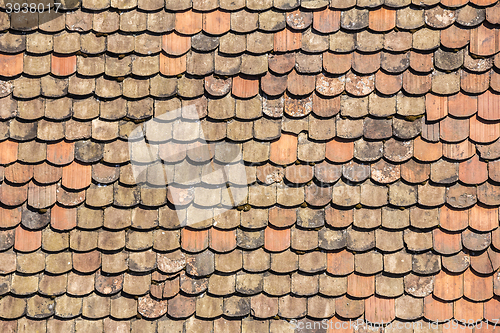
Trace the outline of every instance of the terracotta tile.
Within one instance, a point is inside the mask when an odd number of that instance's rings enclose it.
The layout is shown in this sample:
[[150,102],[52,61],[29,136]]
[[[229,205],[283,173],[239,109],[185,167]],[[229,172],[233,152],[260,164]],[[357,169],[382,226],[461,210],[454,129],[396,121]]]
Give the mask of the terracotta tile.
[[[480,74],[471,73],[461,70],[461,89],[466,92],[473,94],[484,93],[489,87],[490,77],[490,73],[488,72]],[[488,107],[481,103],[481,99],[479,99],[479,107],[480,112],[483,110],[487,112]],[[494,101],[490,99],[489,103],[494,103]],[[498,101],[496,101],[496,102],[498,106]]]
[[488,164],[489,176],[492,180],[496,181],[500,180],[500,162],[494,161],[496,162],[489,162]]
[[62,165],[67,164],[72,162],[74,158],[74,143],[70,143],[65,141],[63,141],[53,144],[47,144],[47,159],[50,163],[58,165]]
[[484,182],[488,179],[487,163],[480,161],[478,155],[474,155],[473,157],[466,161],[459,163],[459,179],[466,184],[480,184]]
[[168,55],[179,56],[184,54],[190,50],[191,46],[191,38],[188,36],[183,36],[175,32],[171,32],[162,36],[162,48]]
[[463,273],[464,279],[464,296],[471,300],[476,301],[485,301],[493,296],[493,284],[491,280],[492,276],[479,275],[474,273],[470,268]]
[[177,57],[166,55],[160,52],[160,72],[165,75],[170,76],[182,74],[186,71],[186,55],[178,56]]
[[333,74],[343,74],[350,70],[352,63],[353,59],[352,53],[339,53],[325,52],[323,55],[323,67],[326,72]]
[[31,231],[26,229],[19,225],[15,230],[15,239],[14,248],[19,251],[24,252],[29,252],[37,250],[41,246],[42,234],[41,230],[35,231]]
[[463,274],[453,274],[449,273],[442,269],[437,275],[434,282],[434,290],[433,292],[434,296],[439,298],[445,301],[452,301],[458,299],[462,297],[464,292],[463,285]]
[[384,298],[377,296],[372,296],[365,300],[365,317],[367,321],[380,323],[385,322],[391,322],[395,317],[395,298]]
[[499,24],[500,22],[500,6],[498,3],[494,6],[488,7],[486,10],[486,20],[491,23],[494,24]]
[[442,254],[453,254],[459,252],[462,248],[461,233],[453,233],[443,230],[439,228],[433,229],[433,248],[438,252]]
[[287,84],[287,88],[290,93],[297,96],[302,96],[310,94],[315,88],[315,76],[311,75],[304,75],[300,74],[293,70],[288,76]]
[[354,155],[354,143],[351,141],[345,141],[337,139],[334,139],[326,143],[326,158],[330,161],[338,163],[343,163],[348,161],[352,159]]
[[362,298],[368,297],[374,294],[375,290],[375,276],[371,276],[359,275],[355,273],[348,276],[348,282],[347,291],[348,295],[358,298],[364,297]]
[[259,90],[259,80],[248,76],[241,75],[233,77],[232,88],[232,94],[237,97],[244,98],[249,98],[254,96],[258,94]]
[[427,121],[433,121],[441,119],[445,117],[448,113],[448,99],[444,96],[440,96],[432,94],[426,94],[426,117]]
[[472,157],[476,152],[476,148],[474,144],[468,140],[465,140],[459,143],[443,143],[443,156],[447,158],[452,160],[463,161],[468,159]]
[[485,302],[484,303],[484,318],[489,321],[494,321],[495,319],[500,317],[500,306],[498,297],[493,297],[493,298]]
[[456,117],[468,117],[472,115],[478,111],[477,96],[472,96],[464,94],[460,92],[454,95],[448,96],[448,100],[449,114],[450,114]]
[[210,228],[210,248],[217,252],[227,252],[231,251],[236,248],[236,230],[221,230],[214,228]]
[[216,10],[211,12],[203,13],[203,30],[209,34],[214,35],[220,35],[225,33],[230,30],[230,25],[231,21],[230,17],[230,13],[219,10]]
[[74,192],[65,190],[61,185],[57,184],[57,201],[61,204],[67,206],[75,206],[83,202],[85,199],[86,194],[85,190]]
[[27,182],[31,180],[33,176],[33,165],[22,164],[17,162],[12,164],[5,168],[4,175],[5,179],[12,183],[22,184]]
[[5,165],[5,164],[9,164],[16,161],[17,160],[18,144],[17,142],[16,142],[8,140],[0,142],[0,164]]
[[301,41],[302,33],[293,31],[287,27],[287,28],[278,32],[274,34],[274,52],[287,52],[297,50],[301,48]]
[[202,251],[208,247],[209,239],[209,229],[201,230],[194,230],[183,228],[181,231],[181,244],[183,249],[190,252],[198,252]]
[[33,182],[28,183],[28,205],[34,208],[39,209],[44,209],[52,205],[56,202],[56,185],[54,184],[46,186],[38,186]]
[[191,10],[187,10],[187,11],[175,13],[176,17],[175,18],[175,29],[178,33],[186,35],[193,35],[201,31],[203,23],[202,14],[198,12]]
[[270,148],[270,161],[279,165],[285,165],[290,164],[296,161],[297,157],[297,151],[298,137],[294,135],[283,133],[280,138],[276,141],[272,141]]
[[480,56],[489,56],[495,54],[498,50],[497,42],[498,36],[497,37],[498,32],[494,29],[492,29],[484,25],[479,26],[471,31],[470,40],[470,53]]
[[[345,250],[338,252],[331,252],[327,253],[327,272],[334,275],[348,275],[354,271],[354,256],[352,253]],[[374,277],[373,279],[373,287],[374,289]],[[367,292],[363,290],[359,292]],[[356,285],[352,286],[356,288]],[[373,288],[371,292],[373,293]]]
[[57,205],[51,208],[51,225],[53,229],[60,230],[70,230],[77,226],[76,225],[77,212],[76,208],[67,208]]
[[419,183],[423,182],[429,178],[430,174],[430,167],[428,164],[419,162],[412,159],[407,162],[402,164],[401,165],[401,178],[408,182],[413,183]]
[[0,207],[0,227],[5,228],[10,228],[16,226],[20,221],[21,223],[21,207],[13,208],[8,208]]
[[456,273],[461,273],[467,269],[469,265],[470,260],[468,254],[467,256],[464,252],[460,252],[460,253],[448,257],[444,256],[442,258],[442,264],[445,269],[451,272]]
[[478,205],[474,205],[469,211],[469,226],[474,229],[480,231],[490,231],[496,228],[498,224],[498,208],[484,207]]
[[453,303],[438,300],[431,295],[424,298],[424,317],[432,321],[436,321],[437,320],[442,321],[453,318]]
[[470,30],[466,29],[462,29],[455,25],[451,25],[451,26],[441,31],[441,44],[447,48],[452,49],[459,49],[465,46],[469,43],[470,35]]
[[72,163],[64,167],[63,166],[62,181],[62,185],[67,188],[76,190],[83,189],[87,187],[91,184],[91,165],[84,165],[76,162],[72,162]]
[[459,142],[464,140],[468,138],[469,134],[469,120],[465,119],[455,118],[447,116],[440,121],[440,138],[445,141],[450,142]]
[[402,87],[402,75],[390,75],[386,74],[382,71],[378,71],[375,76],[375,88],[381,93],[387,95],[392,95],[398,92]]
[[291,235],[290,229],[278,229],[268,226],[265,230],[265,249],[269,251],[276,252],[280,252],[285,250],[290,247]]
[[27,190],[28,188],[27,184],[20,186],[12,186],[4,182],[0,187],[0,202],[8,206],[17,206],[21,204],[26,201],[27,197]]
[[288,227],[294,224],[297,218],[296,214],[296,210],[292,209],[287,209],[276,206],[269,209],[269,223],[274,226],[279,228]]
[[326,97],[326,98],[316,93],[313,96],[313,113],[320,117],[331,117],[337,114],[340,110],[340,98],[339,96],[332,98]]
[[270,70],[278,74],[284,74],[290,72],[294,68],[295,64],[295,53],[284,53],[282,54],[275,54],[269,55],[268,64]]
[[54,75],[59,76],[67,76],[73,74],[76,70],[76,55],[67,56],[59,55],[52,54],[51,59],[51,71]]
[[482,120],[475,115],[470,118],[470,139],[477,142],[482,143],[487,143],[495,141],[500,135],[500,131],[499,124],[494,122],[490,122]]
[[0,55],[0,75],[3,76],[10,77],[18,75],[23,72],[23,52],[15,55],[5,54]]
[[436,143],[432,143],[427,141],[422,140],[419,136],[414,141],[414,149],[413,153],[415,158],[420,161],[427,162],[435,161],[442,157],[442,145],[440,142]]
[[432,71],[434,67],[433,64],[433,53],[424,53],[413,51],[410,54],[410,67],[416,71],[419,72],[423,72],[423,73]]
[[411,94],[424,94],[431,89],[431,74],[414,74],[409,71],[405,71],[403,75],[403,89],[407,92]]
[[[101,267],[101,254],[98,250],[94,250],[89,252],[85,252],[73,253],[73,268],[77,271],[83,273],[90,273],[95,271]],[[103,292],[100,289],[99,292]]]
[[[478,111],[477,116],[485,120],[500,120],[500,110],[499,112],[500,104],[500,95],[487,90],[486,92],[478,96],[477,102],[478,104]],[[488,82],[487,80],[483,78],[483,82]]]
[[454,302],[454,316],[456,320],[460,321],[464,321],[471,320],[474,322],[483,319],[483,303],[476,303],[469,301],[464,298],[462,298]]
[[383,32],[381,31],[387,31],[391,30],[395,27],[396,21],[396,11],[392,9],[384,8],[386,7],[382,7],[375,10],[371,10],[369,13],[369,27],[371,30]]
[[62,169],[58,167],[53,166],[45,162],[34,166],[34,178],[38,183],[45,184],[49,184],[54,183],[60,180],[62,176]]
[[313,28],[318,31],[322,33],[331,33],[339,30],[340,26],[340,21],[341,11],[332,9],[331,8],[327,8],[322,10],[313,12]]
[[363,54],[358,52],[354,52],[352,60],[352,69],[361,74],[371,74],[376,72],[380,67],[380,53],[367,54]]

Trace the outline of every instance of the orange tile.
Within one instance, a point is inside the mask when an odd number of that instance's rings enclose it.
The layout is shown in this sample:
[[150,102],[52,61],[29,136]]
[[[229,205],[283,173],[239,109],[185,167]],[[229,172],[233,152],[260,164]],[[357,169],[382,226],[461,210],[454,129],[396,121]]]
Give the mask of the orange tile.
[[0,207],[0,228],[10,228],[15,226],[21,222],[21,207],[11,208],[4,207]]
[[269,55],[268,62],[269,69],[273,72],[279,74],[284,74],[290,72],[295,66],[295,53],[283,53],[281,54],[273,54]]
[[60,76],[67,76],[73,74],[76,70],[76,55],[59,55],[51,54],[51,71],[53,75]]
[[346,210],[336,209],[329,206],[325,210],[325,222],[329,225],[335,228],[344,228],[352,224],[354,217],[353,210],[350,209]]
[[340,96],[332,97],[334,98],[323,96],[317,93],[313,93],[313,113],[321,117],[331,117],[336,115],[340,110],[340,103],[341,101]]
[[493,24],[500,24],[500,3],[498,3],[494,6],[490,7],[486,9],[486,17],[487,21]]
[[441,119],[448,115],[448,100],[446,96],[440,96],[432,94],[426,94],[426,117],[427,121],[433,121]]
[[493,28],[488,28],[483,24],[475,28],[471,31],[470,42],[470,52],[475,55],[484,56],[489,56],[495,54],[498,50],[498,33],[497,29]]
[[[461,80],[460,82],[462,90],[468,93],[475,94],[483,93],[489,88],[490,78],[490,73],[488,72],[483,73],[479,74],[467,72],[461,69]],[[479,111],[481,108],[479,105]]]
[[4,183],[0,185],[0,202],[8,206],[16,206],[20,205],[26,201],[27,197],[27,192],[28,186],[27,184],[20,186],[12,186],[4,182]]
[[441,31],[441,44],[447,48],[454,49],[459,49],[465,46],[469,43],[470,37],[470,30],[461,28],[455,25],[451,25],[451,26]]
[[493,321],[498,320],[499,317],[500,319],[500,298],[497,296],[489,300],[484,303],[484,318],[488,320],[489,321]]
[[429,179],[430,175],[430,165],[426,163],[422,163],[412,159],[405,163],[401,164],[401,168],[400,173],[402,178],[408,182],[413,183],[420,183],[425,181]]
[[190,50],[191,46],[191,37],[187,36],[183,36],[175,32],[171,32],[162,36],[162,49],[169,55],[178,56],[184,54]]
[[302,35],[300,32],[294,32],[287,27],[287,28],[278,32],[274,34],[274,52],[285,52],[292,51],[300,49],[301,45],[301,41]]
[[43,209],[53,205],[56,201],[56,185],[54,184],[46,186],[40,186],[32,182],[28,183],[28,205],[34,208],[39,209]]
[[4,175],[5,179],[12,183],[16,184],[20,184],[25,183],[31,180],[33,176],[33,165],[28,165],[17,162],[12,164],[5,168]]
[[49,184],[54,183],[60,180],[62,176],[62,168],[52,165],[46,162],[38,164],[33,167],[33,176],[36,181],[41,184]]
[[353,52],[352,65],[353,70],[360,74],[371,74],[376,72],[380,67],[380,53],[365,54],[358,52]]
[[[453,254],[459,252],[462,248],[462,241],[460,232],[456,232],[454,233],[440,229],[441,228],[437,228],[433,230],[433,249],[442,254]],[[439,296],[437,296],[443,299],[447,299]]]
[[249,98],[254,96],[258,94],[259,90],[259,82],[258,78],[242,75],[233,77],[232,85],[232,94],[237,97],[242,98]]
[[450,142],[459,142],[464,140],[469,137],[469,120],[462,118],[455,118],[447,116],[440,121],[440,138],[445,141]]
[[448,102],[449,114],[458,117],[468,117],[476,113],[478,109],[477,100],[477,96],[466,95],[460,92],[454,95],[448,96]]
[[463,230],[468,227],[469,221],[468,223],[469,214],[468,210],[459,210],[449,207],[445,205],[440,208],[440,226],[445,229],[449,231],[459,231]]
[[298,137],[295,135],[286,133],[282,133],[281,137],[276,141],[272,142],[270,146],[270,161],[276,164],[281,165],[285,165],[293,163],[297,160],[297,153]]
[[175,30],[180,33],[186,35],[193,35],[201,31],[202,29],[203,22],[202,18],[202,14],[191,10],[192,9],[182,12],[175,12]]
[[165,55],[164,53],[160,53],[160,71],[163,75],[170,76],[178,75],[184,73],[186,70],[186,61],[187,57],[185,54],[181,56],[173,56]]
[[24,252],[29,252],[37,250],[41,245],[41,238],[42,234],[41,230],[33,231],[28,230],[19,225],[15,230],[15,239],[14,248],[19,251]]
[[439,160],[442,156],[442,142],[432,143],[424,140],[420,137],[414,138],[414,157],[418,160],[425,162],[429,162]]
[[323,55],[323,66],[324,70],[331,74],[343,74],[347,72],[351,69],[352,63],[353,53],[340,53],[338,54],[330,52],[324,52]]
[[331,8],[327,8],[322,10],[313,12],[313,29],[322,33],[331,33],[339,30],[340,24],[341,11],[332,9]]
[[463,162],[459,163],[459,179],[466,184],[480,184],[486,181],[488,177],[487,163],[480,161],[478,155],[474,155],[473,157]]
[[291,233],[289,228],[285,229],[277,229],[271,226],[267,226],[265,230],[265,249],[269,251],[276,252],[280,252],[285,250],[290,247],[290,237]]
[[456,323],[453,322],[448,325],[446,325],[446,324],[442,326],[442,332],[445,333],[472,333],[472,327],[469,327],[457,322],[458,323]]
[[441,0],[441,4],[448,7],[460,7],[470,1],[468,0]]
[[479,205],[476,205],[469,209],[469,226],[474,229],[478,231],[485,231],[483,232],[491,231],[498,227],[498,207],[483,207]]
[[461,298],[463,295],[463,274],[455,274],[449,273],[442,269],[436,276],[434,283],[434,296],[439,298],[445,301],[452,301]]
[[424,94],[428,92],[431,88],[431,74],[415,74],[407,70],[403,74],[403,89],[407,92],[411,94]]
[[351,141],[343,141],[340,139],[335,138],[330,141],[326,143],[326,159],[332,162],[339,163],[344,163],[349,161],[353,158],[354,150],[354,143]]
[[392,30],[395,26],[396,22],[396,10],[390,9],[383,7],[377,8],[379,9],[369,11],[369,28],[375,31],[379,31],[379,32]]
[[[494,93],[490,91],[487,91],[482,94],[478,96],[477,100],[478,106],[478,111],[477,116],[485,120],[500,120],[500,94]],[[486,81],[487,85],[489,81]]]
[[424,298],[424,317],[432,321],[440,320],[438,321],[444,321],[453,317],[453,303],[439,300],[440,299],[435,298],[431,295]]
[[[347,285],[347,291],[348,295],[355,297],[363,297],[361,298],[372,296],[375,292],[375,276],[373,275],[369,276],[361,275],[355,273],[348,276]],[[347,258],[342,258],[343,261]]]
[[498,139],[500,135],[500,130],[499,126],[500,126],[498,122],[494,122],[483,120],[474,115],[470,119],[470,139],[478,143],[487,143],[492,142]]
[[419,72],[426,73],[430,72],[434,69],[433,60],[433,53],[425,52],[410,51],[410,67],[416,71]]
[[[338,252],[331,252],[327,253],[327,272],[334,275],[346,275],[352,273],[354,270],[354,254],[345,250]],[[357,293],[356,289],[358,285],[354,285],[351,287],[354,293]],[[374,288],[374,277],[373,279],[373,290]],[[372,290],[369,294],[373,293]],[[349,283],[348,285],[348,291],[349,289]]]
[[329,323],[327,331],[327,333],[354,333],[354,325],[351,325],[352,321],[348,321],[340,319],[336,316],[330,319],[329,318]]
[[476,152],[476,148],[474,144],[468,140],[465,140],[459,143],[443,143],[443,156],[449,159],[459,161],[466,160],[472,157]]
[[498,73],[495,71],[491,71],[490,74],[490,88],[496,92],[500,92],[500,73]]
[[23,52],[15,55],[4,54],[0,54],[0,76],[10,77],[18,75],[23,72]]
[[0,142],[0,164],[3,165],[9,164],[16,161],[17,160],[18,148],[18,143],[13,141],[7,140]]
[[51,227],[56,230],[70,230],[76,227],[77,219],[77,208],[67,208],[59,205],[55,205],[55,206],[51,208]]
[[290,93],[297,96],[302,96],[307,95],[314,91],[315,87],[315,75],[300,74],[294,70],[288,75],[287,84],[287,88]]
[[234,250],[236,247],[236,230],[222,230],[214,228],[210,228],[210,246],[214,251],[219,252],[228,252]]
[[63,167],[62,176],[62,184],[65,188],[76,190],[83,189],[87,187],[91,184],[91,165],[84,165],[76,162],[72,162],[72,163],[68,165]]
[[[489,249],[478,255],[474,255],[470,256],[470,266],[473,272],[480,274],[486,275],[490,276],[498,267],[498,259],[497,261],[498,253]],[[487,299],[492,296],[491,294]],[[496,265],[495,267],[492,265]],[[489,283],[491,284],[491,280]]]
[[375,323],[390,323],[395,317],[395,298],[384,298],[377,296],[371,296],[365,300],[365,319],[370,322]]
[[208,247],[209,239],[209,229],[201,230],[196,230],[185,228],[181,229],[181,243],[182,249],[191,252],[200,252],[204,250]]
[[54,144],[47,144],[47,159],[50,163],[58,165],[62,165],[70,163],[74,160],[74,143],[64,142],[66,141],[62,141]]
[[478,6],[488,6],[498,1],[496,0],[468,0],[472,3]]
[[269,223],[274,226],[279,228],[288,227],[292,225],[296,222],[297,217],[296,216],[296,209],[287,209],[276,206],[269,209]]
[[391,75],[387,74],[382,71],[378,71],[375,76],[375,87],[377,91],[383,94],[387,95],[391,95],[397,93],[402,87],[402,75]]
[[469,301],[464,298],[462,298],[454,302],[454,318],[459,321],[463,321],[467,322],[470,320],[474,322],[483,319],[483,303],[477,303]]
[[219,10],[215,10],[215,11],[203,13],[203,30],[209,34],[214,35],[220,35],[225,33],[230,30],[230,14],[231,13]]
[[365,96],[371,93],[374,89],[374,75],[357,75],[351,71],[346,74],[346,91],[351,94],[355,96]]
[[288,75],[278,75],[272,74],[269,70],[260,80],[260,85],[262,90],[266,95],[271,96],[275,96],[283,94],[287,87],[287,81]]
[[478,301],[483,301],[488,299],[493,296],[493,277],[491,276],[480,275],[476,274],[469,268],[463,273],[464,279],[464,296],[471,300]]

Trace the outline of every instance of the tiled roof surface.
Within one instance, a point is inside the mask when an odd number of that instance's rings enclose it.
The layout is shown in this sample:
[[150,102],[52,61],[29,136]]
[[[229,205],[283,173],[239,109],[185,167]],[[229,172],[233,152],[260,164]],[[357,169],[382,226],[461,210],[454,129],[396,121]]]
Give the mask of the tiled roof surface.
[[[0,4],[0,332],[21,332],[293,332],[292,318],[307,326],[327,318],[332,324],[358,319],[376,323],[425,323],[455,319],[483,324],[459,332],[491,332],[500,315],[500,3],[492,0],[245,0],[84,0],[71,8],[62,4],[61,14],[6,14],[6,0]],[[221,164],[232,160],[222,147],[203,157],[176,150],[183,143],[193,143],[201,128],[208,143],[230,143],[242,150],[247,179],[228,181],[237,188],[248,188],[248,196],[236,207],[193,226],[186,222],[201,209],[231,208],[231,201],[221,191],[228,182],[206,179],[196,191],[178,184],[186,172],[207,162]],[[167,187],[149,171],[135,178],[133,163],[144,163],[144,155],[129,148],[129,135],[140,126],[173,180]],[[202,120],[186,132],[150,129],[148,120],[193,105]],[[454,330],[440,323],[434,331]],[[218,187],[220,195],[208,190],[209,185]],[[344,332],[362,331],[351,325]]]

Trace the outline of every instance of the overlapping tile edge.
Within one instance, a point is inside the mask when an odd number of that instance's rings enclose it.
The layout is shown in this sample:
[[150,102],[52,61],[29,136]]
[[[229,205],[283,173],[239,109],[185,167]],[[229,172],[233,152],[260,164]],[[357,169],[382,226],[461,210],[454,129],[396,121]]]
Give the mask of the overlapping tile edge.
[[[53,332],[293,332],[295,327],[328,321],[330,332],[348,322],[346,331],[367,330],[350,324],[350,320],[395,324],[384,331],[401,331],[395,323],[423,323],[423,327],[441,332],[454,329],[449,320],[469,322],[461,331],[493,331],[500,316],[500,234],[499,228],[500,184],[500,4],[490,0],[429,0],[235,1],[83,0],[80,7],[62,9],[59,15],[6,14],[6,2],[0,1],[0,328],[2,332],[34,330]],[[151,130],[151,119],[194,105],[201,119],[194,128],[211,144],[230,143],[242,151],[247,178],[230,183],[236,188],[248,188],[248,197],[236,207],[201,223],[186,226],[183,215],[197,214],[197,208],[231,209],[223,194],[213,203],[213,186],[224,188],[226,183],[204,180],[197,196],[177,182],[174,165],[193,168],[203,162],[222,164],[232,161],[227,151],[216,149],[202,160],[188,152],[172,154],[194,137]],[[129,151],[132,130],[143,126],[146,140],[156,147],[156,156],[172,174],[174,181],[165,188],[164,179],[149,171],[134,178],[133,163],[145,163],[144,156]],[[175,197],[183,197],[185,206],[175,206]]]

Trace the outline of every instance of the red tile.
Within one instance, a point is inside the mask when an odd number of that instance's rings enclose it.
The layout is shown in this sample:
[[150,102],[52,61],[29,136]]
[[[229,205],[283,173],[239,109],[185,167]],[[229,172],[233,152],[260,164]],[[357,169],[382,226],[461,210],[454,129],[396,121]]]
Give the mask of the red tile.
[[474,229],[480,231],[487,232],[485,231],[490,231],[498,227],[498,216],[499,216],[497,207],[483,207],[479,205],[476,205],[469,209],[469,226]]
[[27,192],[28,186],[27,184],[20,186],[12,186],[6,183],[0,184],[0,202],[8,206],[16,206],[20,205],[26,201],[27,197]]
[[[495,93],[487,90],[484,94],[479,95],[477,100],[478,106],[478,111],[477,116],[485,120],[500,120],[500,94]],[[490,81],[486,81],[487,83]]]
[[39,186],[33,182],[28,183],[28,205],[34,208],[38,209],[42,209],[47,208],[53,205],[56,201],[56,186],[55,184],[44,186]]
[[67,208],[59,205],[55,205],[55,206],[51,208],[51,227],[56,230],[70,230],[76,227],[77,219],[77,208]]
[[392,30],[395,26],[396,22],[396,10],[390,9],[383,7],[377,8],[379,9],[369,11],[369,29],[380,32]]
[[325,52],[323,55],[323,67],[325,71],[331,74],[343,74],[347,72],[351,69],[352,63],[352,53],[340,53],[338,54],[330,52]]
[[163,75],[170,76],[178,75],[184,73],[186,70],[186,59],[187,59],[186,55],[176,56],[165,55],[164,53],[160,53],[160,71]]
[[451,26],[441,31],[441,44],[447,48],[452,49],[461,49],[469,43],[470,37],[470,29],[464,29],[456,25],[451,25]]
[[292,134],[282,133],[281,137],[276,141],[272,142],[270,146],[270,161],[276,164],[281,165],[285,165],[293,163],[297,160],[297,153],[298,137]]
[[33,167],[33,176],[36,181],[41,184],[49,184],[54,183],[60,180],[62,176],[62,168],[52,165],[46,162],[38,164]]
[[4,165],[9,164],[16,161],[17,159],[18,148],[18,144],[19,143],[8,140],[7,140],[0,142],[0,164]]
[[21,222],[21,207],[13,208],[0,207],[0,228],[10,228],[15,226]]
[[265,230],[265,249],[269,251],[276,252],[280,252],[285,250],[290,247],[290,241],[291,233],[289,228],[285,229],[277,229],[271,226],[267,226]]
[[462,298],[454,302],[454,318],[459,321],[463,321],[466,322],[470,321],[475,322],[483,319],[483,303],[472,302],[464,298]]
[[32,231],[25,229],[20,225],[15,229],[15,243],[14,248],[19,251],[24,252],[29,252],[37,250],[41,245],[41,238],[42,234],[41,230],[36,231]]
[[288,27],[274,34],[274,52],[287,52],[296,50],[300,49],[301,45],[301,41],[302,35],[300,32],[295,32],[291,30]]
[[371,93],[374,89],[374,75],[357,75],[351,71],[346,74],[346,91],[351,94],[355,96],[365,96]]
[[322,10],[313,12],[313,28],[318,31],[322,33],[331,33],[339,30],[340,24],[341,11],[332,9],[331,8],[327,8]]
[[403,74],[403,88],[407,93],[414,94],[424,94],[428,92],[431,88],[431,74],[415,74],[407,70]]
[[494,122],[483,120],[479,118],[475,115],[470,118],[470,139],[478,143],[487,143],[492,142],[498,139],[500,135],[500,130],[498,122]]
[[395,317],[395,298],[384,298],[377,296],[372,296],[365,300],[365,319],[370,322],[375,323],[390,323]]
[[441,158],[443,152],[442,147],[442,143],[438,142],[436,143],[432,143],[424,140],[420,137],[414,138],[414,157],[418,160],[425,162],[430,162],[435,161]]
[[475,55],[484,56],[489,56],[495,54],[498,50],[498,33],[497,29],[487,27],[483,24],[476,28],[471,31],[470,42],[470,52]]
[[17,162],[12,164],[5,168],[4,175],[5,179],[12,183],[19,184],[25,183],[31,180],[33,176],[33,165],[22,164]]
[[325,222],[329,225],[335,228],[344,228],[352,224],[354,217],[353,210],[350,209],[346,210],[336,209],[329,206],[325,210]]
[[287,83],[287,88],[290,93],[297,96],[302,96],[307,95],[314,91],[315,87],[315,75],[300,74],[296,72],[298,71],[293,70],[288,76]]
[[493,296],[493,276],[478,275],[474,273],[471,269],[467,269],[464,273],[464,296],[471,300],[478,301],[483,301],[488,299]]
[[462,118],[455,118],[448,116],[440,121],[440,138],[445,141],[450,142],[461,142],[469,137],[469,120]]
[[462,248],[461,232],[451,232],[443,230],[439,228],[433,230],[433,249],[442,254],[453,254],[459,252]]
[[210,246],[214,251],[219,252],[228,252],[234,250],[236,247],[236,230],[222,230],[214,228],[210,228]]
[[273,72],[279,74],[284,74],[290,72],[295,66],[295,53],[284,53],[282,54],[273,54],[269,55],[268,62],[269,69]]
[[276,206],[269,209],[269,223],[274,226],[279,228],[288,227],[292,225],[296,222],[297,217],[296,216],[296,209],[287,209]]
[[[352,253],[345,250],[338,252],[331,252],[327,253],[327,272],[334,275],[346,275],[351,274],[354,270],[354,256]],[[354,285],[351,287],[354,293],[357,293],[356,288],[358,286]],[[374,292],[372,291],[370,294]],[[374,279],[373,282],[374,285]]]
[[461,298],[463,295],[463,274],[457,274],[449,273],[442,269],[435,277],[434,286],[434,290],[433,292],[434,296],[439,298],[445,301],[452,301]]
[[259,81],[257,78],[241,75],[233,77],[232,88],[232,94],[237,97],[244,98],[249,98],[254,96],[258,94],[259,90]]
[[201,31],[203,22],[202,18],[202,14],[194,11],[192,9],[182,12],[175,12],[175,30],[180,33],[186,35],[193,35]]
[[432,94],[426,94],[426,117],[427,121],[434,121],[439,120],[447,116],[448,112],[448,100],[446,96],[440,96]]
[[[375,293],[375,276],[373,275],[369,276],[361,275],[355,273],[348,276],[347,285],[347,294],[354,297],[359,298],[363,298],[371,296]],[[342,260],[346,260],[343,257]]]
[[60,76],[67,76],[73,74],[76,70],[76,55],[58,55],[52,54],[51,59],[51,71],[53,75]]
[[343,141],[340,139],[335,138],[330,141],[326,143],[326,159],[332,162],[339,163],[344,163],[349,161],[353,158],[354,150],[354,143],[351,141]]
[[15,55],[4,54],[0,54],[0,76],[10,77],[18,75],[23,72],[23,61],[24,57],[23,52]]
[[382,71],[378,71],[375,76],[375,87],[377,91],[383,94],[388,95],[392,95],[398,92],[402,87],[402,75],[391,75],[387,74]]
[[230,14],[231,13],[219,10],[216,10],[211,12],[203,13],[203,30],[209,34],[214,35],[220,35],[225,33],[230,30]]
[[191,36],[183,36],[175,32],[171,32],[162,36],[162,48],[168,55],[179,56],[184,54],[190,50],[191,46]]
[[66,141],[62,141],[54,144],[47,144],[47,161],[53,164],[60,165],[64,165],[70,163],[74,160],[74,143],[64,142]]
[[67,188],[76,190],[83,189],[91,185],[91,165],[84,165],[76,162],[72,162],[72,163],[68,165],[63,167],[62,180],[62,185]]
[[433,53],[425,52],[411,51],[410,54],[410,67],[416,71],[419,72],[425,73],[430,72],[434,69],[433,62]]
[[476,185],[485,182],[488,178],[487,162],[480,161],[478,155],[474,155],[472,158],[463,162],[459,163],[459,178],[463,183]]
[[358,52],[353,52],[352,65],[353,70],[360,74],[371,74],[376,72],[380,67],[380,53],[376,53],[366,54]]
[[459,210],[451,208],[445,205],[440,208],[440,226],[445,229],[449,231],[459,231],[463,230],[468,227],[469,223],[468,218],[469,218],[469,214],[468,210]]
[[196,230],[184,228],[181,231],[181,243],[182,249],[191,252],[200,252],[204,250],[208,247],[209,237],[209,229],[201,230]]
[[[473,94],[477,94],[485,92],[489,87],[490,77],[490,73],[488,72],[483,73],[479,74],[467,72],[461,69],[461,79],[460,83],[461,85],[461,89],[466,92]],[[481,110],[481,107],[478,108]]]
[[469,117],[477,112],[478,108],[477,101],[477,96],[466,95],[460,92],[454,95],[448,96],[448,102],[449,114],[458,117]]
[[424,317],[432,321],[437,321],[435,320],[444,321],[453,318],[453,303],[439,300],[440,299],[435,298],[431,295],[424,298]]
[[498,320],[499,317],[500,319],[500,298],[498,297],[494,297],[484,303],[484,318],[491,322]]

